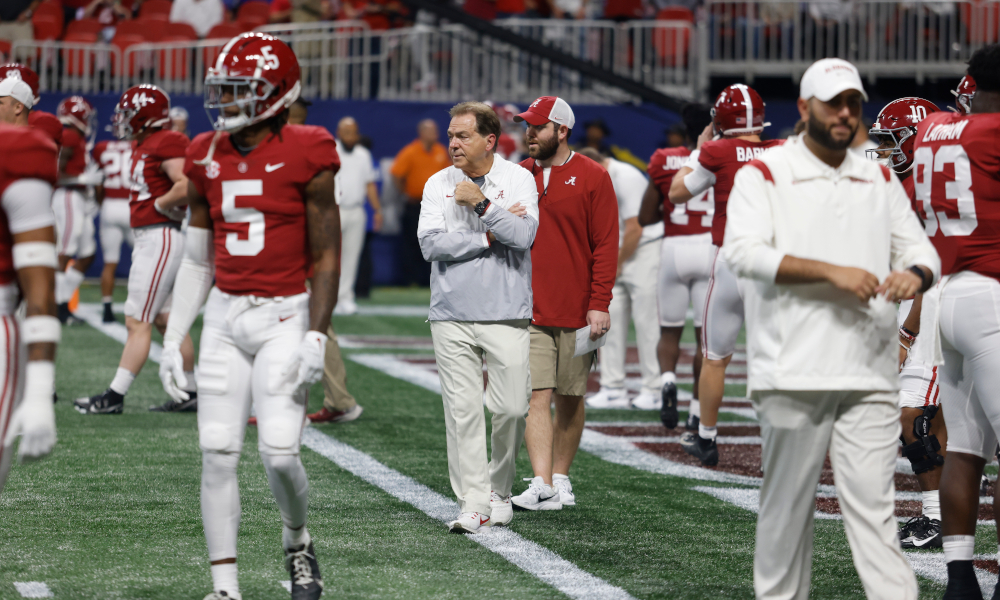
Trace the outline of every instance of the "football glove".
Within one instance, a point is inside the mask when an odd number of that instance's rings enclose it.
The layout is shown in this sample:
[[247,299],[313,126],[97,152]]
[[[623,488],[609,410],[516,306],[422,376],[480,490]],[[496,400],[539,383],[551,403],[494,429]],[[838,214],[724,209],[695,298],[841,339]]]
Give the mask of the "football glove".
[[30,361],[26,368],[26,379],[22,401],[12,417],[9,430],[3,443],[8,447],[12,445],[17,436],[22,437],[19,449],[19,458],[22,462],[37,459],[49,454],[56,442],[56,434],[53,398],[54,388],[54,363],[49,361]]
[[165,341],[161,354],[159,370],[159,375],[165,392],[177,402],[184,402],[190,399],[190,394],[182,389],[187,383],[183,365],[183,358],[180,351],[180,343],[173,341]]
[[282,375],[284,381],[293,381],[297,392],[306,389],[321,379],[324,370],[325,347],[329,337],[323,333],[313,330],[308,330],[301,343],[284,368]]

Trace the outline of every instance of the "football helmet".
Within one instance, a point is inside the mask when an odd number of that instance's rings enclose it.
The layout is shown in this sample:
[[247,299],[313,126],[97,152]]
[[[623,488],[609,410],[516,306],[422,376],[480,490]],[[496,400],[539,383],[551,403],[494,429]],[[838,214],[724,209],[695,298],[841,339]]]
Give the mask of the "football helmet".
[[971,114],[971,105],[972,99],[976,91],[976,82],[971,76],[965,75],[960,82],[955,90],[950,91],[956,98],[957,112],[964,114]]
[[95,132],[96,110],[86,99],[81,96],[71,96],[62,100],[57,107],[56,115],[64,125],[70,125],[75,127],[82,131],[85,137],[91,137]]
[[115,111],[112,117],[112,130],[115,137],[120,140],[128,140],[148,128],[161,128],[169,123],[170,101],[169,96],[155,85],[143,84],[129,88],[123,93],[115,107]]
[[898,175],[907,172],[913,167],[914,140],[912,136],[917,132],[917,126],[927,115],[940,110],[935,104],[925,99],[914,97],[908,97],[892,101],[882,109],[868,133],[879,142],[879,147],[866,150],[868,158],[892,168]]
[[34,96],[34,103],[36,106],[40,102],[39,87],[39,77],[37,73],[25,65],[18,63],[9,63],[0,66],[0,79],[11,77],[17,78],[23,80],[31,89]]
[[224,47],[215,64],[206,74],[204,105],[215,130],[233,132],[252,124],[266,120],[284,111],[298,98],[301,91],[300,68],[295,54],[284,42],[273,36],[257,32],[248,32],[234,38]]
[[715,134],[727,137],[758,134],[771,123],[765,122],[765,103],[755,90],[744,84],[735,84],[727,87],[718,96],[711,111],[713,122],[713,127]]

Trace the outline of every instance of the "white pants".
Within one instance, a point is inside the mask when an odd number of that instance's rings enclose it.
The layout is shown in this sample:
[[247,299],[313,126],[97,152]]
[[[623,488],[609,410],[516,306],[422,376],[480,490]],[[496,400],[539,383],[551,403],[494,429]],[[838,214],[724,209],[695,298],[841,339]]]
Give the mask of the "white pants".
[[[434,350],[441,382],[447,437],[447,446],[450,481],[462,512],[478,512],[484,515],[491,515],[490,490],[504,496],[510,495],[515,475],[515,460],[524,437],[525,423],[530,393],[528,320],[499,322],[475,322],[431,321],[431,328]],[[491,460],[487,460],[486,430],[483,409],[484,398],[487,409],[492,413]],[[484,395],[482,366],[485,357],[489,381]]]
[[100,228],[99,233],[102,252],[104,262],[110,264],[116,264],[120,262],[122,243],[126,241],[129,246],[134,246],[134,236],[130,224],[129,200],[105,199],[100,208]]
[[125,305],[125,315],[146,323],[152,323],[159,314],[169,312],[172,288],[184,254],[184,236],[178,229],[169,226],[155,227],[135,229],[134,234],[135,238],[127,288],[128,293]]
[[702,327],[702,342],[704,355],[710,360],[721,360],[733,354],[744,319],[743,284],[729,268],[718,247],[714,247],[716,252],[711,278],[709,282],[705,306],[704,323]]
[[[940,393],[938,368],[918,361],[913,358],[916,354],[917,344],[928,344],[928,336],[918,336],[911,348],[909,354],[900,371],[900,385],[899,404],[901,408],[920,408],[939,405]],[[912,308],[913,300],[905,300],[900,303],[898,315],[898,326],[902,326]]]
[[947,400],[942,403],[948,430],[947,450],[980,456],[988,461],[992,459],[1000,430],[1000,399],[996,398],[1000,386],[1000,281],[970,272],[961,272],[948,281],[942,291],[940,310],[940,326],[944,364],[939,369],[941,393]]
[[[18,320],[12,315],[16,302],[5,315],[0,316],[0,492],[1,494],[15,455],[14,446],[3,446],[12,414],[20,404],[23,394],[24,378],[27,356],[26,345],[21,342]],[[14,292],[16,296],[17,289],[15,285]]]
[[84,258],[92,256],[96,253],[96,241],[94,223],[94,218],[97,213],[96,203],[85,198],[80,189],[76,188],[58,188],[53,192],[52,207],[56,222],[57,250],[60,255]]
[[338,304],[355,302],[354,287],[356,280],[358,266],[366,234],[367,214],[363,206],[342,208],[340,212],[342,240],[341,245],[341,270],[338,295]]
[[613,296],[609,309],[611,324],[606,343],[600,355],[600,383],[602,387],[620,389],[625,387],[625,375],[626,347],[630,320],[634,320],[638,350],[643,392],[659,395],[659,365],[656,351],[660,333],[654,325],[657,318],[657,294],[656,277],[659,266],[660,253],[657,242],[650,242],[638,246],[636,253],[622,266],[622,273],[614,285]]
[[693,308],[693,322],[695,328],[701,328],[703,321],[706,295],[717,248],[712,245],[710,233],[697,235],[664,237],[662,241],[658,275],[658,301],[659,321],[660,327],[682,327],[686,324],[688,306]]
[[901,551],[894,513],[894,479],[900,423],[895,393],[806,391],[758,391],[751,396],[761,424],[763,481],[757,527],[754,566],[754,586],[757,599],[808,600],[810,587],[816,489],[828,449],[835,476],[837,493],[854,562],[868,600],[916,600],[918,591],[915,576]]

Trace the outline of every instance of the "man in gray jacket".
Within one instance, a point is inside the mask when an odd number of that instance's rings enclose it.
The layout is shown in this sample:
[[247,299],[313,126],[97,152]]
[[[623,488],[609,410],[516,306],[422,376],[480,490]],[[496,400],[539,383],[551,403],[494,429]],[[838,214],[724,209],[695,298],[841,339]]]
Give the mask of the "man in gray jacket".
[[[444,404],[450,481],[460,506],[460,516],[448,525],[454,533],[475,533],[494,525],[507,525],[513,517],[510,495],[515,473],[515,458],[523,439],[530,392],[528,323],[532,315],[531,267],[530,250],[538,225],[537,190],[530,172],[494,154],[501,131],[500,121],[490,106],[477,102],[465,102],[452,107],[448,131],[450,155],[454,165],[435,174],[425,184],[417,236],[425,259],[432,263],[430,321]],[[487,459],[485,417],[482,409],[483,401],[492,415],[492,461]],[[483,394],[482,366],[485,357],[489,381]]]

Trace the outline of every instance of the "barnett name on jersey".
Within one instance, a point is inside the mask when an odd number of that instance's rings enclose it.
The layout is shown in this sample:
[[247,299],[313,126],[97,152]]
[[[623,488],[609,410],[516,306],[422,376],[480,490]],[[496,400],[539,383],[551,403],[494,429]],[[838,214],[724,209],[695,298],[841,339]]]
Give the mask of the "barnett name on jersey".
[[941,111],[930,115],[919,124],[915,135],[913,181],[926,231],[941,258],[943,275],[971,271],[1000,280],[1000,146],[995,137],[1000,128],[1000,112],[966,115]]
[[100,166],[104,176],[103,185],[105,199],[129,201],[130,195],[130,186],[129,175],[131,168],[132,142],[125,140],[114,140],[112,141],[101,141],[96,143],[92,152],[93,161]]
[[213,223],[216,275],[216,286],[226,294],[277,297],[296,295],[306,291],[305,281],[311,276],[312,262],[307,224],[305,190],[310,181],[323,171],[338,172],[340,165],[334,138],[324,128],[304,125],[285,125],[279,134],[271,135],[244,156],[234,146],[229,133],[220,133],[208,164],[197,164],[208,156],[215,132],[202,133],[194,139],[187,153],[185,173],[197,190],[208,202]]
[[188,138],[181,133],[168,130],[160,130],[154,132],[136,145],[131,158],[130,226],[136,228],[159,224],[176,222],[156,210],[154,203],[156,199],[170,191],[174,183],[161,168],[163,161],[184,157],[189,144]]
[[714,211],[713,204],[714,192],[712,187],[683,204],[672,204],[669,199],[669,189],[674,176],[687,162],[692,152],[685,147],[657,149],[651,157],[647,169],[648,175],[659,191],[663,200],[664,235],[668,237],[704,234],[710,232]]

